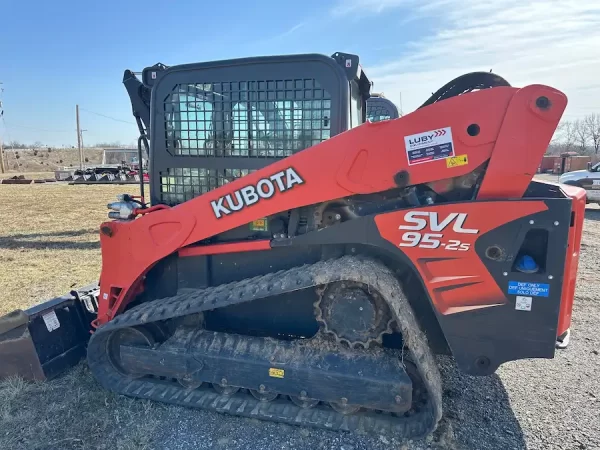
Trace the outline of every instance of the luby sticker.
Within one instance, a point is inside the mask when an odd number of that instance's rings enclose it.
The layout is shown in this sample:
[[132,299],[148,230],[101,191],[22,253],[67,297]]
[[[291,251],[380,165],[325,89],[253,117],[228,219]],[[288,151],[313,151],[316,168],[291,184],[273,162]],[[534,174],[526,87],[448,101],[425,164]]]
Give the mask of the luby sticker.
[[451,127],[445,127],[416,134],[405,136],[405,146],[409,165],[424,163],[455,156],[452,135]]
[[348,68],[352,67],[352,63],[351,59],[346,59],[345,65],[347,69]]
[[59,328],[60,328],[60,324],[56,314],[55,311],[51,311],[48,313],[43,315],[42,317],[49,332],[51,332]]

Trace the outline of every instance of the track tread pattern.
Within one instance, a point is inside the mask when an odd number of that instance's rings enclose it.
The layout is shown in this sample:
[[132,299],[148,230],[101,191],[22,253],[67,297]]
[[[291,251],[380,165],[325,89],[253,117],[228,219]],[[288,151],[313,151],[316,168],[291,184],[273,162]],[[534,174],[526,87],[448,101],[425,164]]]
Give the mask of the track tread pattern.
[[[326,260],[218,286],[182,292],[172,297],[145,303],[129,310],[97,329],[90,340],[88,348],[88,363],[95,377],[106,388],[119,394],[247,417],[332,430],[370,433],[393,436],[398,439],[414,439],[426,436],[434,430],[441,417],[441,377],[425,336],[419,328],[413,312],[396,277],[384,264],[372,259],[353,256],[345,256],[337,259]],[[303,409],[282,398],[269,403],[261,402],[243,392],[225,397],[205,385],[190,391],[176,383],[155,379],[131,379],[117,372],[109,362],[106,344],[109,336],[115,330],[183,316],[329,283],[337,281],[354,281],[366,284],[379,292],[388,303],[405,339],[412,359],[418,368],[428,394],[429,401],[414,416],[400,417],[368,411],[350,415],[343,415],[326,406],[320,405],[311,409]]]

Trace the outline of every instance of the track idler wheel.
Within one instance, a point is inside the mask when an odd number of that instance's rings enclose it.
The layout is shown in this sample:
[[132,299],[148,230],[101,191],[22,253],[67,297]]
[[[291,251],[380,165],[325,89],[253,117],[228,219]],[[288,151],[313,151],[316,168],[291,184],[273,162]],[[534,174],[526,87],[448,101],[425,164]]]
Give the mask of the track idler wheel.
[[147,374],[142,372],[136,372],[130,369],[126,369],[121,365],[120,350],[121,345],[144,347],[152,347],[155,343],[154,338],[149,330],[141,327],[129,327],[116,330],[111,334],[106,343],[107,347],[108,358],[112,366],[120,373],[130,378],[139,378]]

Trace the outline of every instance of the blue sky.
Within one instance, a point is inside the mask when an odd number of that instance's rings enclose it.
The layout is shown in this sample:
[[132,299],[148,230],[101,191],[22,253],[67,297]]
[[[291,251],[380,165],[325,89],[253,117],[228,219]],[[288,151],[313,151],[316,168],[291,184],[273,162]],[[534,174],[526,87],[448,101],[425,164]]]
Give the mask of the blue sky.
[[[269,0],[204,2],[190,0],[77,2],[70,0],[47,1],[3,0],[0,4],[0,80],[3,84],[4,124],[0,121],[0,130],[5,140],[36,141],[55,146],[76,144],[75,105],[79,104],[86,143],[118,141],[128,145],[136,139],[137,133],[127,95],[121,82],[124,69],[140,70],[159,61],[168,65],[255,55],[313,52],[329,54],[339,51],[359,54],[367,75],[375,81],[375,88],[398,104],[401,92],[404,112],[410,112],[440,86],[454,77],[472,70],[494,70],[515,85],[542,83],[561,89],[569,96],[568,118],[576,118],[600,110],[600,2],[593,0],[532,0],[527,3],[517,0],[497,0],[487,3],[476,0],[347,0],[287,2]],[[119,122],[95,115],[90,110],[130,123]]]

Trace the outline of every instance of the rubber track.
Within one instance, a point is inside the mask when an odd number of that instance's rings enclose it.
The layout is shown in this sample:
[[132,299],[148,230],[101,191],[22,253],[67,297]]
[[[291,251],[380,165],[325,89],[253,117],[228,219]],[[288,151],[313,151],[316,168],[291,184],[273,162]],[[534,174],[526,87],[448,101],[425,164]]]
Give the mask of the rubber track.
[[[120,394],[190,407],[196,407],[241,416],[312,427],[387,435],[403,440],[424,437],[433,431],[441,417],[441,377],[424,335],[419,328],[409,304],[396,277],[385,265],[372,259],[350,256],[345,256],[338,259],[328,260],[205,289],[189,290],[172,297],[142,304],[122,314],[96,330],[88,345],[88,363],[93,374],[105,388]],[[400,417],[369,411],[350,415],[343,415],[322,404],[312,409],[303,409],[281,398],[271,402],[260,402],[242,390],[232,396],[223,396],[204,385],[195,390],[187,390],[176,382],[150,378],[131,379],[114,370],[108,359],[106,342],[111,332],[119,329],[187,315],[337,281],[354,281],[366,284],[380,293],[388,303],[400,327],[412,359],[416,363],[428,394],[428,402],[410,417]]]

